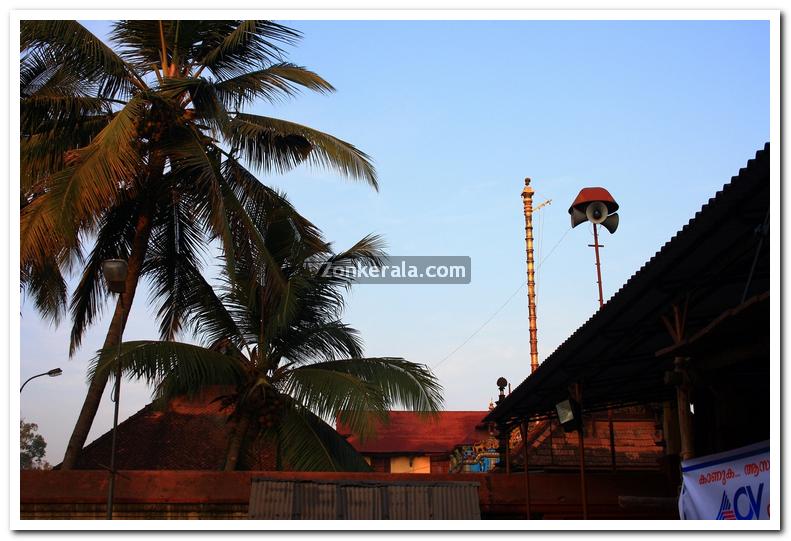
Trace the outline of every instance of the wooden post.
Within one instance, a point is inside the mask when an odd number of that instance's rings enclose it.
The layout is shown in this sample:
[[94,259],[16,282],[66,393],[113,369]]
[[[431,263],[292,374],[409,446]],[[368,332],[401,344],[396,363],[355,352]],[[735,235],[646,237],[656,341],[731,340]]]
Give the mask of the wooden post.
[[[690,380],[687,368],[688,358],[682,357],[674,357],[674,371],[677,376],[673,378],[676,382],[676,397],[681,449],[679,455],[681,460],[687,460],[694,457],[694,444],[693,421],[691,416],[689,395],[690,387]],[[689,298],[687,295],[682,306],[678,303],[672,304],[673,321],[663,315],[661,319],[668,331],[675,345],[683,343],[686,327],[686,319],[688,311]]]
[[510,431],[509,431],[507,426],[503,423],[498,423],[496,426],[498,446],[498,454],[500,458],[496,467],[496,471],[500,473],[505,472],[506,474],[510,473],[510,463],[509,440]]
[[582,395],[582,389],[581,384],[577,383],[572,385],[572,395],[579,405],[580,418],[579,423],[578,437],[579,445],[580,478],[581,492],[581,498],[583,517],[584,521],[588,519],[588,514],[587,495],[585,469],[584,431],[584,421]]
[[588,517],[587,492],[586,487],[585,466],[584,435],[584,428],[580,427],[578,434],[579,440],[580,470],[581,494],[582,501],[583,519],[587,521]]
[[526,519],[531,520],[530,497],[530,484],[529,467],[528,446],[529,424],[527,420],[525,420],[520,427],[522,438],[524,459],[525,477],[525,501]]
[[599,248],[602,247],[599,243],[598,240],[597,224],[593,223],[594,242],[593,246],[595,251],[596,268],[597,274],[597,280],[599,297],[600,309],[603,305],[603,294],[601,273],[600,264],[600,259]]
[[680,439],[678,421],[678,415],[676,409],[676,405],[670,400],[663,402],[663,411],[662,415],[663,421],[663,427],[662,427],[665,444],[665,453],[668,455],[679,455],[680,451]]
[[677,357],[674,360],[675,371],[680,373],[680,383],[676,386],[676,391],[680,438],[681,447],[680,454],[681,461],[692,459],[695,455],[694,450],[694,440],[693,421],[690,408],[688,377],[686,369],[687,358]]
[[616,460],[615,439],[614,430],[613,411],[611,407],[608,410],[609,438],[610,442],[611,463],[611,467],[612,471],[616,471]]
[[534,246],[532,219],[533,210],[532,203],[534,191],[530,186],[531,178],[525,178],[525,187],[522,192],[525,220],[525,234],[527,257],[527,275],[529,322],[530,350],[530,360],[531,373],[535,372],[538,367],[537,334],[537,322],[535,298],[534,259]]

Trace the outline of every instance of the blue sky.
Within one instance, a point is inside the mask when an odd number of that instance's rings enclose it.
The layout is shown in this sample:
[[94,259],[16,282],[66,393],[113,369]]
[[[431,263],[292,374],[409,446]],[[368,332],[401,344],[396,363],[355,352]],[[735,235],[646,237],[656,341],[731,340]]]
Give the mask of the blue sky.
[[[473,265],[470,285],[360,285],[350,294],[346,320],[361,331],[369,355],[400,356],[432,366],[446,358],[510,298],[510,302],[470,341],[435,369],[444,386],[447,409],[484,410],[496,392],[495,380],[503,375],[516,386],[529,374],[526,292],[511,297],[525,279],[524,220],[520,195],[525,175],[532,178],[537,202],[554,201],[536,215],[537,257],[557,246],[538,273],[539,356],[542,360],[593,314],[598,305],[590,230],[582,226],[569,231],[568,206],[583,186],[606,186],[621,206],[620,230],[601,239],[605,299],[609,297],[769,140],[769,23],[750,21],[282,21],[305,33],[302,42],[292,49],[288,59],[320,73],[338,89],[329,96],[307,94],[286,103],[254,106],[253,112],[301,122],[354,143],[374,158],[381,183],[380,193],[327,172],[300,168],[284,176],[260,176],[262,181],[278,188],[341,249],[369,233],[383,234],[392,255],[470,255]],[[68,326],[50,327],[25,303],[22,308],[21,377],[61,366],[65,374],[56,380],[40,379],[31,383],[21,399],[22,416],[38,424],[49,445],[48,460],[59,462],[84,397],[86,365],[104,337],[108,319],[97,322],[77,355],[68,361]],[[156,337],[147,289],[139,290],[125,337],[131,339]],[[150,400],[144,384],[124,383],[121,418],[138,411]],[[89,440],[111,427],[111,405],[106,396]],[[107,22],[86,22],[100,36],[108,30]]]

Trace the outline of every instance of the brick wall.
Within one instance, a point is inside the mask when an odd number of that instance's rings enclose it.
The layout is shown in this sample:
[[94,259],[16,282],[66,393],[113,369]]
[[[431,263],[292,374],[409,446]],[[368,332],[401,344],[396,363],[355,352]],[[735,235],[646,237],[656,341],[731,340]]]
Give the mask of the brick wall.
[[[658,470],[664,453],[664,448],[657,444],[657,428],[649,410],[642,408],[629,408],[615,411],[613,422],[615,439],[616,467],[623,469],[646,470]],[[579,438],[577,432],[566,433],[557,422],[542,421],[531,426],[529,461],[531,467],[541,467],[562,469],[579,468]],[[611,467],[610,430],[606,413],[599,413],[585,419],[584,443],[585,447],[585,463],[587,468],[607,469]],[[523,467],[524,461],[521,445],[513,451],[512,464],[517,467]]]
[[[299,472],[127,471],[123,471],[117,482],[116,497],[118,518],[153,519],[246,519],[252,477],[261,476],[288,479],[398,481],[462,481],[478,483],[481,509],[483,518],[523,518],[525,506],[525,476],[521,474],[408,474]],[[107,472],[91,470],[66,471],[21,471],[21,519],[73,519],[104,518],[108,476]],[[662,476],[654,472],[593,473],[587,477],[591,518],[678,518],[670,509],[625,510],[619,504],[619,496],[656,497],[672,497],[675,493]],[[574,473],[531,474],[531,509],[536,518],[580,518],[579,477]]]

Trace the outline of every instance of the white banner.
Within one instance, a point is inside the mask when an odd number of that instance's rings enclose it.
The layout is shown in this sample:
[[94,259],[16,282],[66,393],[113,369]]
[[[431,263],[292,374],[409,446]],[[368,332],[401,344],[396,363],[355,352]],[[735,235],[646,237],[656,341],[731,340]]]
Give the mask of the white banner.
[[749,520],[769,518],[769,468],[770,464],[769,441],[731,450],[730,451],[693,459],[682,462],[682,477],[683,483],[679,503],[679,511],[681,519],[688,520],[705,519],[714,520]]

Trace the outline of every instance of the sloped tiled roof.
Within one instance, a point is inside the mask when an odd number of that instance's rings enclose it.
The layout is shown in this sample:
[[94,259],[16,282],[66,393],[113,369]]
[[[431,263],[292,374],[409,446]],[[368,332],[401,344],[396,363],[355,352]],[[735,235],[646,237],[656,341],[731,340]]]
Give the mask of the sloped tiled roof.
[[389,415],[389,422],[385,424],[378,423],[376,427],[376,436],[363,442],[344,425],[338,422],[337,430],[341,435],[348,436],[348,441],[361,453],[422,454],[427,453],[449,453],[458,445],[467,444],[485,439],[488,433],[481,421],[488,411],[444,411],[431,418],[417,412],[391,411]]
[[[218,403],[211,401],[222,393],[222,389],[211,389],[200,396],[190,399],[182,398],[171,401],[165,408],[158,409],[151,403],[118,425],[116,467],[120,470],[220,470],[224,464],[231,426],[227,421],[228,411],[221,412]],[[109,465],[110,460],[112,431],[108,431],[84,448],[77,467],[81,469],[102,469]],[[259,450],[254,469],[274,469],[274,454],[269,450]]]

